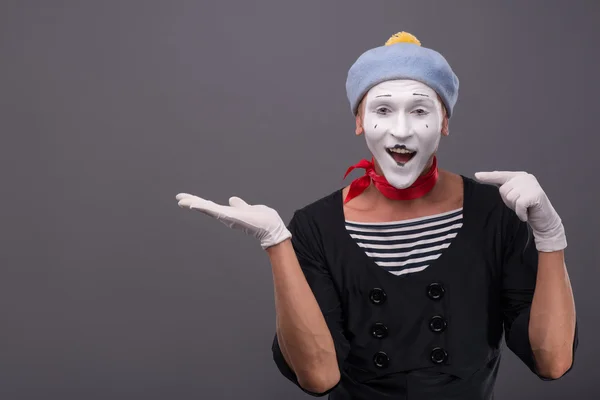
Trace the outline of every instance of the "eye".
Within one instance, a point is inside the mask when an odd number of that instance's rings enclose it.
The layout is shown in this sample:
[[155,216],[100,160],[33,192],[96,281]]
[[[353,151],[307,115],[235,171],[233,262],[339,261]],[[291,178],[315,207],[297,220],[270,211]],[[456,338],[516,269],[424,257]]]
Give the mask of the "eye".
[[415,109],[412,113],[422,116],[430,114],[429,113],[429,112],[421,108]]
[[376,111],[377,114],[384,115],[385,115],[392,111],[388,108],[383,106],[377,108]]

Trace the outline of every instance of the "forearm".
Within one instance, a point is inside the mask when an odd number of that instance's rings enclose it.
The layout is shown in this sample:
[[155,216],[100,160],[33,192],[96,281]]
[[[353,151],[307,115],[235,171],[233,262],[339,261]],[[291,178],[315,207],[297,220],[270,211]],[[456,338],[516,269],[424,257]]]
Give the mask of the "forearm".
[[273,272],[277,329],[277,336],[281,350],[288,364],[294,371],[301,386],[310,391],[321,392],[336,384],[339,379],[339,371],[333,339],[318,304],[299,264],[290,240],[286,241],[267,249]]
[[565,264],[563,250],[554,252],[540,252],[539,256],[536,286],[531,307],[529,327],[529,336],[537,367],[540,374],[550,378],[560,378],[572,365],[575,322],[575,308],[572,290]]

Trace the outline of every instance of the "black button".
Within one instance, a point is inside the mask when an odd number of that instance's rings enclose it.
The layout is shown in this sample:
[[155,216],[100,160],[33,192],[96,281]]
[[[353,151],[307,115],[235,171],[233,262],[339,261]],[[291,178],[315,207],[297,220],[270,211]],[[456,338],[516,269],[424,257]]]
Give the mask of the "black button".
[[381,304],[385,302],[387,296],[384,290],[379,288],[375,288],[371,290],[370,295],[370,300],[375,304]]
[[431,283],[427,288],[427,294],[430,298],[434,300],[438,300],[442,298],[445,292],[445,290],[443,286],[439,283]]
[[430,328],[433,332],[440,332],[444,331],[447,327],[447,322],[442,316],[437,315],[433,317],[432,317],[429,324]]
[[448,356],[447,352],[442,348],[438,347],[437,347],[432,350],[431,355],[431,361],[436,364],[440,364],[443,363],[447,360]]
[[389,364],[389,358],[385,352],[381,351],[376,353],[373,359],[374,363],[377,368],[386,368]]
[[371,331],[372,335],[376,338],[383,338],[387,337],[388,333],[388,329],[386,325],[382,323],[378,322],[371,327]]

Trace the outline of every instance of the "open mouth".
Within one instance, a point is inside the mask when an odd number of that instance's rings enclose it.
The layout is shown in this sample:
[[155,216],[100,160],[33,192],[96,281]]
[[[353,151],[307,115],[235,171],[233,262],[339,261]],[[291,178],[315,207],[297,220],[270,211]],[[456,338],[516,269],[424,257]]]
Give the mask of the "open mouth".
[[417,152],[413,150],[408,149],[405,145],[397,145],[391,148],[387,148],[386,150],[394,160],[399,166],[403,166],[411,160],[415,156]]

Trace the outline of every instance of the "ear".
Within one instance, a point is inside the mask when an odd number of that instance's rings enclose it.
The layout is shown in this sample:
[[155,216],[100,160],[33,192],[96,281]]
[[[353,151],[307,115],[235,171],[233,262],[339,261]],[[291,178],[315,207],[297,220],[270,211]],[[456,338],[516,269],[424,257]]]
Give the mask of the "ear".
[[355,121],[356,125],[355,134],[358,136],[362,135],[364,132],[363,124],[362,119],[361,113],[360,112],[356,114]]
[[448,136],[449,134],[449,124],[448,117],[445,115],[443,119],[441,132],[443,136]]

